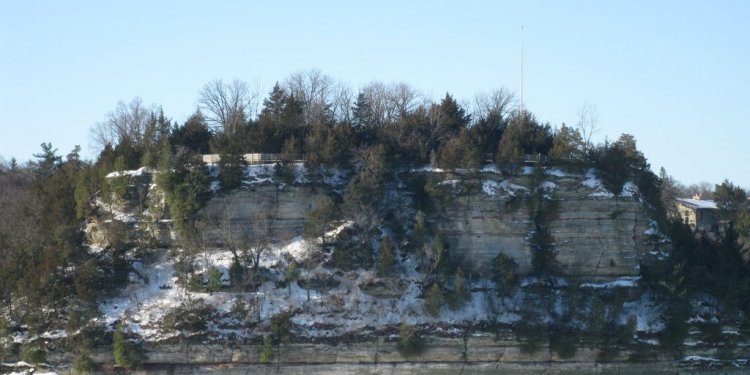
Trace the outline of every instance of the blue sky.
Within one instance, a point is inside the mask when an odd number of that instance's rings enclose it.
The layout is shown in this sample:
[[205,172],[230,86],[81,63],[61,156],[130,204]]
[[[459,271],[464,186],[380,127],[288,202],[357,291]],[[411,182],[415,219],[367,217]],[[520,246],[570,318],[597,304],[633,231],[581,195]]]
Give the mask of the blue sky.
[[264,96],[276,80],[282,81],[292,72],[315,68],[356,88],[374,80],[406,82],[437,100],[448,91],[460,100],[470,100],[476,92],[502,87],[519,91],[520,25],[525,26],[525,105],[540,120],[555,125],[576,123],[576,111],[585,103],[597,105],[600,115],[598,139],[615,139],[622,133],[632,133],[655,170],[662,166],[682,183],[719,182],[725,178],[750,188],[750,124],[745,110],[750,99],[750,1],[682,1],[431,1],[427,2],[279,1],[87,1],[5,1],[0,4],[0,156],[29,160],[43,142],[50,142],[64,154],[80,143],[88,159],[89,128],[120,102],[140,96],[144,102],[161,105],[168,116],[181,123],[196,108],[198,90],[210,80],[239,78],[260,83]]

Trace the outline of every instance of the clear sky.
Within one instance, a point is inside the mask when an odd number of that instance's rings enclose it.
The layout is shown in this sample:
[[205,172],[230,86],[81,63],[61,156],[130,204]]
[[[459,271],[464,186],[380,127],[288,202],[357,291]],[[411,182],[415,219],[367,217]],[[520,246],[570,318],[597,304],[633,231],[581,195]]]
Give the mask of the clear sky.
[[88,159],[94,157],[88,149],[89,129],[121,101],[129,102],[135,96],[162,106],[167,116],[181,123],[196,109],[198,92],[209,80],[239,78],[260,83],[264,97],[275,81],[283,81],[290,73],[315,68],[356,88],[374,80],[406,82],[437,100],[448,91],[460,100],[470,100],[476,92],[505,87],[518,93],[520,77],[520,25],[525,27],[525,105],[540,120],[555,125],[576,123],[578,109],[586,102],[597,106],[600,114],[598,139],[615,139],[622,133],[632,133],[656,172],[662,166],[682,183],[719,182],[725,178],[750,188],[750,121],[747,112],[750,102],[750,1],[392,1],[96,1],[0,1],[0,155],[5,159],[29,160],[43,142],[50,142],[64,155],[79,143]]

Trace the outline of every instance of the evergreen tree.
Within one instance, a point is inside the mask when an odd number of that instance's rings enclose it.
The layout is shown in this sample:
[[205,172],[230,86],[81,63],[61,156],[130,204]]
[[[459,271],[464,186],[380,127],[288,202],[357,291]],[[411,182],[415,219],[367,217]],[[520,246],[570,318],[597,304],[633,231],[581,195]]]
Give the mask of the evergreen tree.
[[583,153],[584,145],[583,140],[578,130],[570,127],[568,127],[563,124],[563,125],[554,136],[552,147],[549,153],[549,157],[551,162],[558,164],[569,166],[577,165],[582,163],[584,157]]
[[42,151],[43,152],[32,155],[38,159],[34,164],[35,170],[37,174],[38,178],[46,178],[50,176],[57,167],[61,164],[62,160],[61,156],[57,154],[57,148],[53,149],[51,143],[41,143]]
[[141,348],[134,342],[130,341],[123,330],[121,323],[118,323],[115,329],[113,339],[113,355],[116,365],[131,369],[139,367],[146,358],[146,357]]
[[449,307],[453,310],[457,310],[463,307],[464,303],[471,298],[470,292],[465,288],[463,274],[460,267],[454,272],[453,279],[453,287],[450,293],[448,301]]
[[377,119],[372,107],[372,104],[366,94],[361,91],[358,95],[353,107],[352,114],[352,123],[356,136],[366,145],[372,144],[375,140],[378,123]]
[[274,358],[273,346],[271,338],[269,335],[263,335],[263,345],[260,353],[259,354],[259,361],[262,363],[271,363]]
[[425,299],[424,306],[427,313],[434,317],[438,316],[443,305],[444,301],[443,292],[441,287],[437,283],[433,283],[427,291],[425,295]]
[[730,221],[736,221],[738,214],[739,214],[747,210],[748,204],[747,193],[741,188],[733,184],[728,180],[725,179],[722,183],[715,186],[714,197],[718,210],[719,217],[723,220]]
[[222,274],[220,270],[213,266],[208,269],[207,278],[207,291],[212,294],[221,290],[221,278]]
[[381,276],[388,274],[392,267],[394,262],[394,252],[392,243],[389,236],[384,236],[380,244],[379,254],[378,261],[378,272]]
[[176,127],[172,133],[171,138],[172,142],[175,147],[183,147],[195,153],[202,154],[207,154],[210,150],[209,144],[212,138],[212,134],[203,114],[200,110],[196,110],[186,121],[182,126]]
[[209,198],[209,180],[206,168],[199,156],[191,153],[187,149],[179,148],[174,156],[164,154],[159,168],[160,172],[156,175],[157,185],[165,192],[167,204],[175,224],[181,235],[186,239],[192,237],[194,216]]
[[472,144],[474,144],[482,160],[492,159],[497,151],[499,142],[506,127],[507,123],[499,113],[492,112],[485,117],[480,118],[468,129]]
[[397,349],[402,356],[408,357],[413,355],[417,355],[424,351],[424,341],[418,334],[414,328],[405,323],[401,323],[399,330],[399,340],[397,344]]
[[264,99],[263,104],[263,108],[261,111],[259,118],[262,121],[266,121],[277,126],[282,122],[282,118],[286,106],[287,96],[285,91],[276,81],[276,83],[269,94],[268,98]]
[[243,178],[244,178],[247,166],[247,163],[238,143],[236,142],[230,142],[229,146],[222,151],[219,155],[219,162],[217,163],[219,168],[219,179],[221,183],[222,190],[227,192],[241,187]]
[[498,145],[497,158],[498,163],[508,166],[511,173],[514,173],[517,167],[523,160],[523,155],[519,139],[522,135],[519,125],[511,124],[505,129]]
[[436,109],[438,113],[436,125],[437,138],[441,143],[448,139],[457,136],[461,130],[465,128],[470,123],[471,117],[456,101],[449,93],[446,93],[440,104]]
[[334,201],[329,196],[322,196],[317,200],[312,208],[305,215],[305,225],[304,229],[305,237],[313,239],[319,238],[321,240],[322,246],[325,246],[327,240],[326,233],[333,222],[338,216],[338,209]]
[[518,265],[512,258],[500,252],[493,260],[492,269],[492,279],[495,281],[497,294],[503,296],[509,295],[515,288],[519,277],[517,273]]

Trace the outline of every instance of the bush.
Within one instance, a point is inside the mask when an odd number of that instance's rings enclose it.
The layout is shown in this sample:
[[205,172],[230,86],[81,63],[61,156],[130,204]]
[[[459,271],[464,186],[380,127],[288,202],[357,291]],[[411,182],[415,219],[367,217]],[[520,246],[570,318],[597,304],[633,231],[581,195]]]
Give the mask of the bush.
[[21,360],[32,364],[36,364],[45,362],[46,357],[46,353],[44,349],[36,342],[30,342],[22,345],[20,351],[19,356]]
[[221,290],[221,279],[222,275],[221,271],[217,268],[213,266],[209,268],[207,278],[207,291],[211,294],[217,292]]
[[425,295],[425,299],[424,306],[427,313],[433,316],[437,316],[438,315],[443,304],[443,294],[442,290],[438,284],[434,282]]
[[147,358],[140,345],[140,344],[127,337],[120,324],[118,324],[115,330],[113,340],[113,354],[116,365],[131,369],[139,367],[143,362]]
[[408,357],[421,354],[424,351],[425,347],[423,339],[419,336],[414,328],[405,323],[402,323],[399,330],[399,340],[397,344],[397,349],[402,356]]
[[282,342],[287,343],[290,339],[291,324],[291,319],[294,314],[291,310],[278,313],[271,318],[271,328],[274,338],[277,343]]
[[394,262],[394,253],[393,246],[388,236],[386,236],[381,240],[378,259],[378,274],[382,276],[388,274],[392,267]]
[[341,282],[332,275],[321,273],[317,273],[307,278],[298,279],[297,283],[301,288],[306,289],[320,291],[324,292],[336,288]]
[[374,263],[373,249],[369,241],[352,239],[349,234],[344,234],[344,238],[339,237],[339,241],[332,255],[332,262],[334,266],[345,271],[354,270],[359,268],[368,269],[372,267]]
[[578,335],[576,331],[568,327],[560,326],[555,326],[551,328],[549,340],[550,350],[558,354],[559,357],[563,359],[568,359],[574,357],[577,351]]
[[89,373],[95,370],[96,365],[93,361],[88,355],[84,354],[79,354],[74,358],[73,365],[73,369],[78,373],[84,374]]
[[182,331],[195,332],[204,331],[207,327],[209,319],[212,319],[216,312],[213,306],[205,303],[201,298],[190,303],[186,302],[168,312],[164,317],[162,322],[161,329],[165,331]]
[[548,332],[547,327],[541,324],[536,324],[524,322],[513,327],[513,331],[520,342],[520,352],[527,354],[531,354],[537,352],[541,347],[544,342],[548,340]]
[[453,288],[450,292],[448,300],[448,305],[451,310],[457,310],[463,307],[466,301],[471,299],[470,291],[465,288],[464,283],[464,279],[460,268],[458,268],[453,276]]
[[515,288],[519,278],[517,273],[518,265],[512,258],[500,252],[497,257],[495,257],[492,264],[493,268],[492,278],[496,285],[496,293],[501,296],[506,296],[512,293]]
[[263,338],[263,344],[262,349],[259,355],[259,361],[262,363],[270,363],[274,357],[272,341],[270,335],[265,335]]

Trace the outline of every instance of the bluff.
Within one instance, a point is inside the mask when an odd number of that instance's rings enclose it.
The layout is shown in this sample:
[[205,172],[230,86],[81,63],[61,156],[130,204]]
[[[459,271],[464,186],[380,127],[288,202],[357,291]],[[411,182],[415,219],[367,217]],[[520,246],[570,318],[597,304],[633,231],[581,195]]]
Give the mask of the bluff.
[[510,256],[518,263],[521,273],[530,273],[533,249],[531,238],[537,228],[534,221],[535,212],[528,206],[535,189],[542,189],[541,196],[553,209],[548,225],[557,264],[563,275],[589,279],[602,279],[625,276],[636,276],[639,272],[639,262],[645,251],[653,249],[654,245],[647,234],[651,222],[633,186],[629,185],[625,193],[617,197],[605,191],[592,174],[565,174],[555,171],[547,174],[541,182],[533,182],[532,176],[526,175],[504,178],[496,173],[467,178],[441,180],[441,186],[448,186],[453,198],[439,203],[440,212],[434,220],[438,221],[452,253],[456,253],[478,269],[489,264],[500,252]]
[[[536,213],[531,200],[540,199],[553,209],[546,224],[551,235],[555,259],[562,275],[589,280],[599,280],[638,275],[641,257],[656,246],[649,229],[653,225],[635,187],[627,183],[621,196],[615,196],[604,189],[593,170],[586,173],[565,173],[556,169],[546,170],[542,176],[533,176],[529,167],[521,173],[509,176],[490,168],[471,174],[465,171],[451,172],[426,169],[395,172],[393,181],[388,182],[387,197],[381,200],[382,210],[398,216],[406,232],[412,229],[420,198],[426,180],[430,208],[426,213],[427,220],[439,228],[451,255],[458,258],[474,271],[484,272],[498,254],[503,253],[514,259],[523,275],[531,272],[534,247],[532,237],[539,228],[535,222]],[[209,246],[224,247],[231,236],[249,236],[262,225],[273,243],[283,244],[303,234],[306,213],[320,196],[341,194],[347,180],[341,180],[334,184],[297,183],[288,185],[273,182],[270,174],[237,190],[226,193],[216,193],[197,215],[204,242]],[[111,241],[113,228],[122,223],[132,229],[127,231],[134,243],[147,242],[170,247],[179,236],[170,228],[169,211],[159,190],[145,172],[131,181],[128,198],[114,202],[113,215],[91,221],[88,228],[90,242],[103,247]],[[145,211],[136,213],[138,206],[147,207]]]

